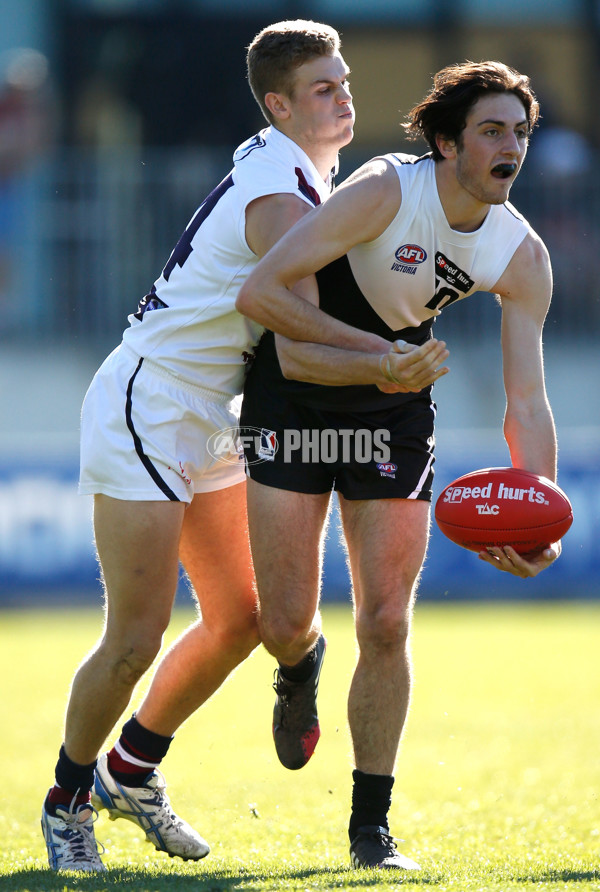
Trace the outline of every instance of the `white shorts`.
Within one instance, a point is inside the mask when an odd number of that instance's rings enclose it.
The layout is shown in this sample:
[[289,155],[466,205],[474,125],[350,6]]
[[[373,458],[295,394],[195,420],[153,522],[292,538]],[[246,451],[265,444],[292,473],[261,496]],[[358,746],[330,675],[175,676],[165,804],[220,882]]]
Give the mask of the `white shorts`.
[[79,493],[84,494],[100,493],[123,500],[167,500],[190,502],[195,492],[212,492],[232,486],[245,480],[243,452],[236,449],[211,455],[211,437],[225,430],[233,447],[238,424],[240,399],[205,390],[181,380],[163,368],[134,354],[130,349],[121,345],[108,356],[96,374],[84,399],[81,416],[80,465]]

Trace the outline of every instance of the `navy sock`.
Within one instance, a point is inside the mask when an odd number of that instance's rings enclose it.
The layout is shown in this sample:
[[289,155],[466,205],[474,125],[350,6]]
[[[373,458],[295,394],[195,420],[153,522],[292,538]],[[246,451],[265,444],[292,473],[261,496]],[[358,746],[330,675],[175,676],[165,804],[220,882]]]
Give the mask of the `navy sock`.
[[56,814],[55,810],[57,805],[69,806],[75,798],[74,804],[75,808],[80,805],[90,801],[90,793],[93,783],[96,760],[88,765],[83,765],[73,762],[67,754],[63,743],[60,749],[59,756],[55,770],[55,786],[50,789],[46,799],[46,808],[52,814]]
[[379,826],[389,830],[387,815],[391,804],[391,794],[394,781],[393,776],[367,774],[355,769],[353,775],[352,809],[349,826],[349,833],[350,841],[353,841],[359,828],[363,826]]

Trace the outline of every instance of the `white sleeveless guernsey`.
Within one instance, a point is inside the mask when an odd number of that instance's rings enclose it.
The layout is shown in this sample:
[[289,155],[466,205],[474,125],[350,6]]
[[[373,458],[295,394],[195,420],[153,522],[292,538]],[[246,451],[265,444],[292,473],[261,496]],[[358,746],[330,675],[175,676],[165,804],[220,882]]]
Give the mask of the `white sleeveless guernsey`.
[[[478,291],[489,291],[497,282],[524,238],[531,230],[524,218],[508,203],[491,206],[483,223],[475,232],[459,232],[450,228],[440,201],[435,176],[435,163],[429,155],[421,157],[396,154],[383,156],[394,167],[400,180],[402,193],[401,207],[393,221],[377,239],[354,247],[345,255],[317,272],[320,306],[327,313],[358,328],[375,333],[389,340],[400,338],[419,345],[430,336],[434,319],[447,306]],[[261,381],[286,398],[308,406],[338,411],[386,409],[415,399],[415,394],[383,394],[374,385],[328,386],[285,379],[281,372],[272,332],[263,335],[245,390]]]
[[419,157],[402,154],[391,154],[383,157],[396,169],[402,189],[401,207],[394,219],[381,236],[371,242],[358,245],[349,251],[348,258],[356,283],[372,308],[388,327],[394,331],[417,326],[440,313],[444,307],[477,291],[490,291],[503,273],[520,243],[530,231],[529,223],[508,203],[491,206],[482,225],[475,232],[460,232],[450,228],[440,201],[435,176],[435,163],[429,155]]
[[137,355],[148,359],[184,381],[219,394],[234,396],[242,391],[245,365],[264,328],[237,312],[234,304],[240,287],[258,261],[245,240],[245,214],[248,204],[259,197],[277,193],[292,193],[313,206],[325,200],[331,192],[330,183],[324,181],[307,155],[297,144],[275,128],[268,127],[240,146],[234,154],[234,168],[198,208],[149,294],[141,301],[137,312],[129,316],[130,327],[123,333],[123,343]]

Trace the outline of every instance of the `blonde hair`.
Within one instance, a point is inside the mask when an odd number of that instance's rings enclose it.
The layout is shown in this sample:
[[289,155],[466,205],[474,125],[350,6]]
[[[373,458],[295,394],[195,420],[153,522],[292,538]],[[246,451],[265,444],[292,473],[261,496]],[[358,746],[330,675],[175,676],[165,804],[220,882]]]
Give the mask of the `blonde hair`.
[[295,84],[295,71],[301,65],[315,57],[333,55],[341,46],[340,36],[335,29],[327,25],[308,20],[291,20],[276,23],[266,27],[257,34],[247,49],[247,75],[252,92],[264,115],[269,122],[273,123],[272,117],[264,102],[265,95],[269,92],[281,93],[293,99]]

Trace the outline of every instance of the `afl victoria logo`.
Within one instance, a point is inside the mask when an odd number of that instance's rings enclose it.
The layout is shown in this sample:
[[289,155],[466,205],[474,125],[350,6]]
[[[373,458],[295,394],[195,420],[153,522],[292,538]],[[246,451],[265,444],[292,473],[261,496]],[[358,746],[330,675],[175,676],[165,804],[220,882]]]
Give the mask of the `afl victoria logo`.
[[414,244],[405,244],[398,248],[395,253],[395,257],[397,261],[404,264],[417,265],[425,261],[427,257],[426,251],[419,246]]

